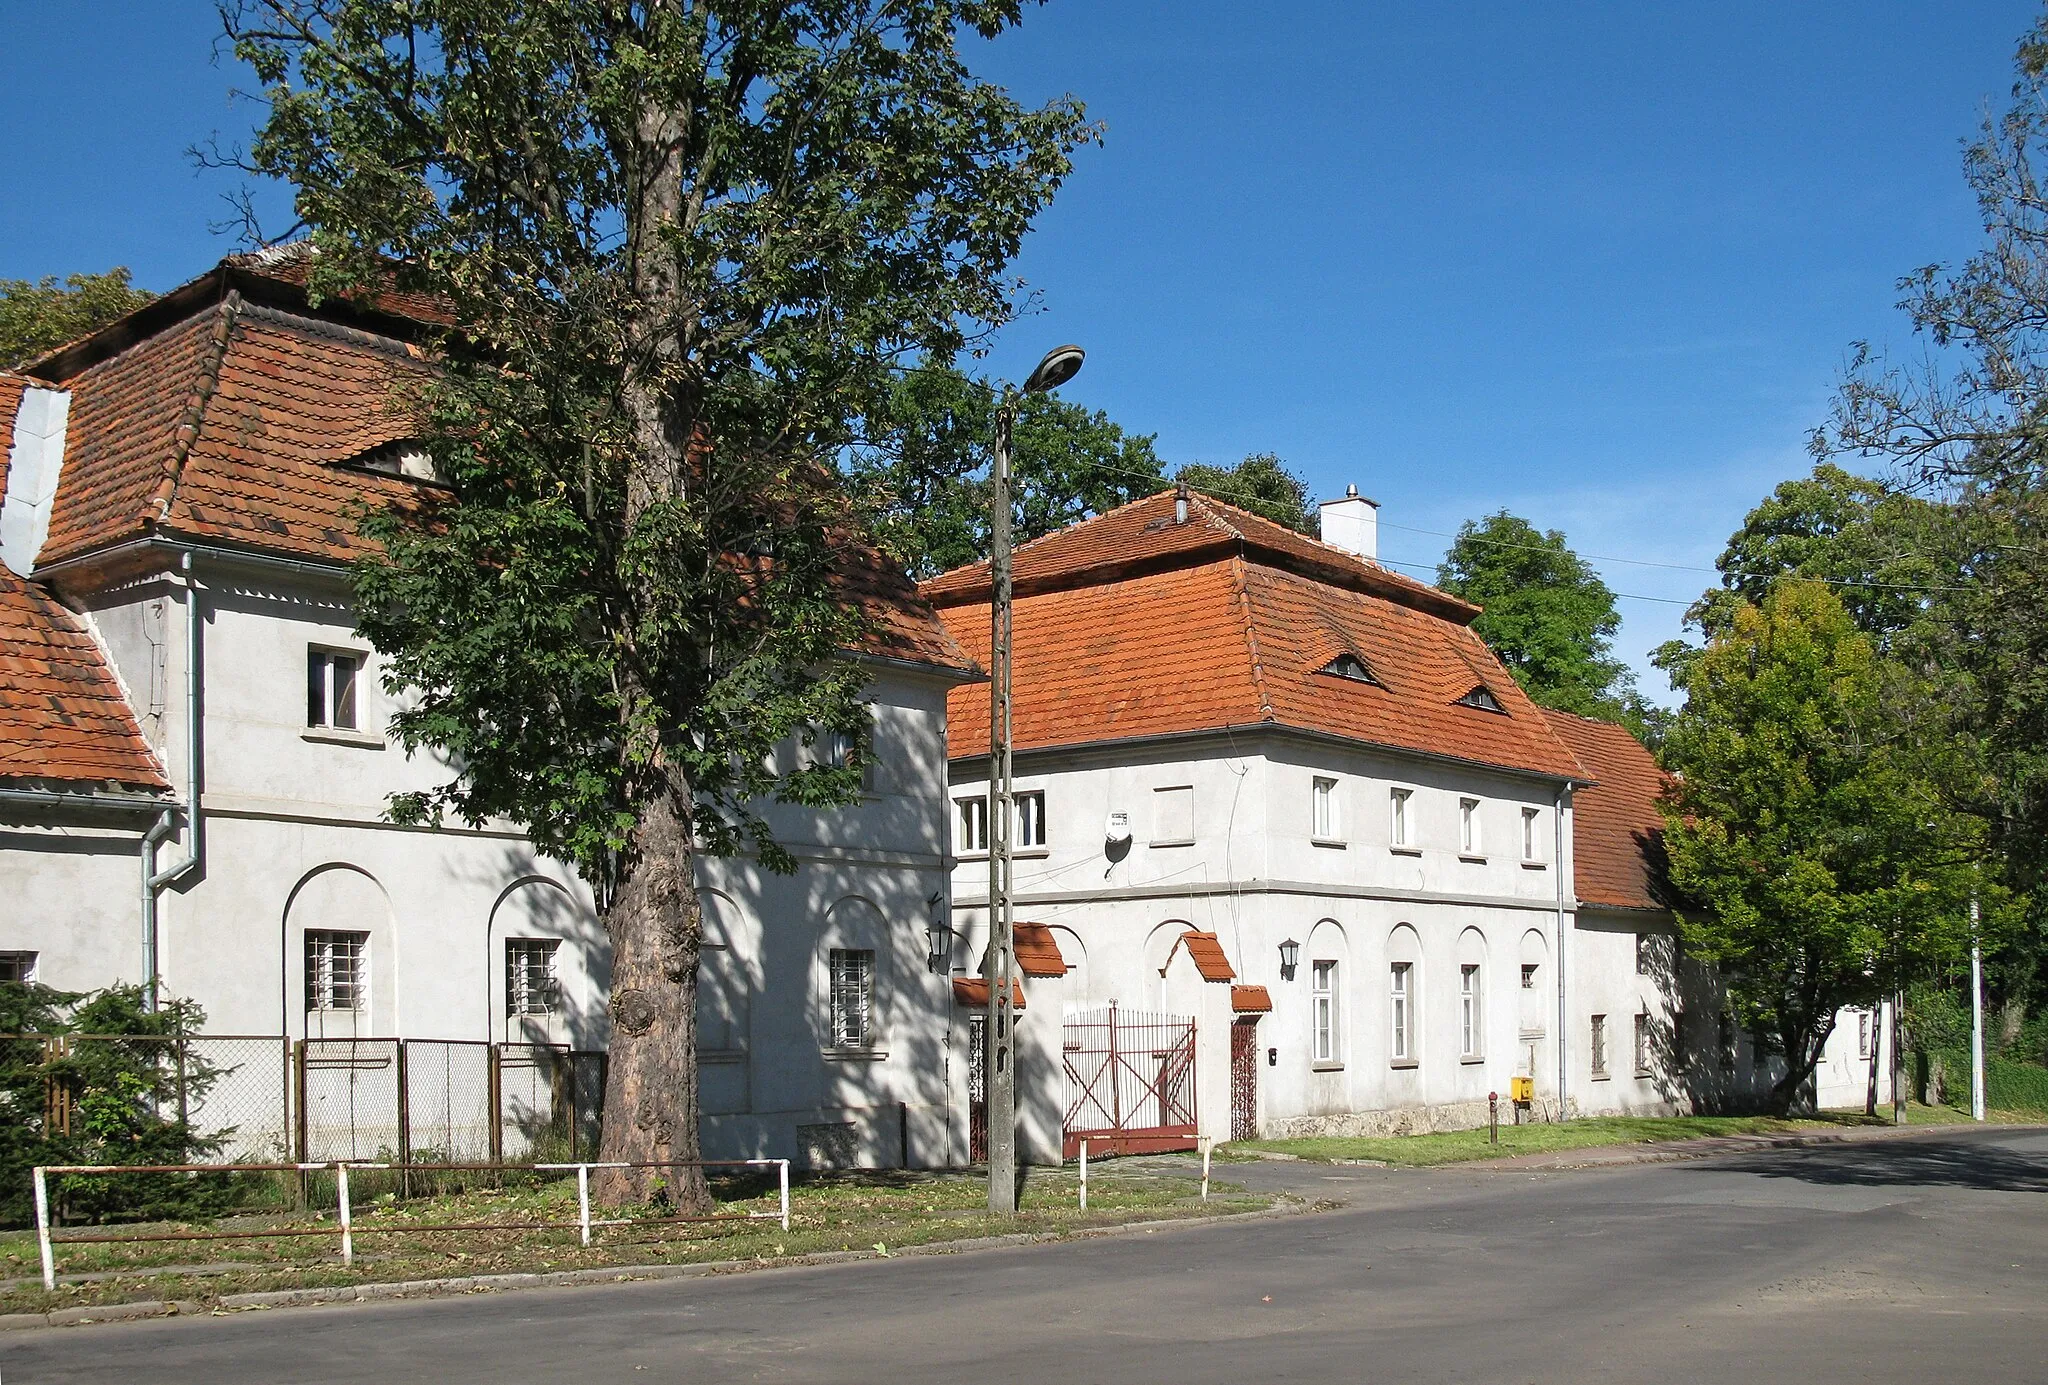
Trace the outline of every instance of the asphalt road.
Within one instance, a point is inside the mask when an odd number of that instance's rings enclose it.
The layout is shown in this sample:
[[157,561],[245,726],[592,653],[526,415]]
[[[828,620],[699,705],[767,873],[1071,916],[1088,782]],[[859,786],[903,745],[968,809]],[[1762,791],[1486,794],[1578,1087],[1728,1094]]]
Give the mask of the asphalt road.
[[1263,1165],[1227,1173],[1345,1201],[1341,1210],[1089,1241],[699,1279],[13,1333],[0,1340],[0,1380],[9,1385],[73,1382],[628,1382],[1099,1382],[1373,1381],[1594,1382],[2048,1380],[2048,1132],[1987,1130],[1700,1162],[1561,1172],[1414,1171]]

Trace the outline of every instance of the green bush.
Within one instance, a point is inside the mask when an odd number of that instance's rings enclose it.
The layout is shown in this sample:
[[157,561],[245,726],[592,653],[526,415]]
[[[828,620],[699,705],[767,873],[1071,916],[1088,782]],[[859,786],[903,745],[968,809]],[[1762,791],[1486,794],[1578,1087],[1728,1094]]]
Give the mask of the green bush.
[[[140,987],[115,987],[86,997],[31,984],[0,983],[0,1178],[0,1225],[19,1226],[34,1222],[32,1170],[36,1165],[179,1164],[203,1161],[223,1148],[226,1132],[202,1137],[185,1120],[184,1111],[202,1098],[219,1074],[181,1053],[176,1038],[203,1025],[203,1013],[189,1001],[167,1001],[153,1012],[145,1009]],[[232,1205],[238,1195],[226,1175],[71,1175],[50,1180],[53,1212],[67,1219],[92,1221],[177,1219],[212,1216]],[[51,1120],[53,1100],[70,1110],[69,1128]],[[56,1045],[47,1041],[79,1035],[105,1036]]]
[[2048,1069],[2032,1063],[2020,1062],[1993,1056],[1986,1061],[1986,1097],[1988,1107],[2000,1110],[2036,1112],[2048,1112]]

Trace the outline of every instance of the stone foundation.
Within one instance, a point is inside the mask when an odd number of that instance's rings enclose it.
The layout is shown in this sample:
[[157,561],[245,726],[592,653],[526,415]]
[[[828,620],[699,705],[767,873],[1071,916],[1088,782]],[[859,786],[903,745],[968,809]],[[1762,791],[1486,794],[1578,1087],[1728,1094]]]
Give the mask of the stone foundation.
[[[1314,1138],[1377,1138],[1474,1129],[1488,1125],[1489,1105],[1483,1100],[1385,1110],[1300,1116],[1267,1122],[1264,1139]],[[1556,1102],[1540,1097],[1523,1117],[1524,1123],[1556,1120]],[[1513,1107],[1504,1099],[1500,1104],[1500,1118],[1504,1127],[1513,1123]]]

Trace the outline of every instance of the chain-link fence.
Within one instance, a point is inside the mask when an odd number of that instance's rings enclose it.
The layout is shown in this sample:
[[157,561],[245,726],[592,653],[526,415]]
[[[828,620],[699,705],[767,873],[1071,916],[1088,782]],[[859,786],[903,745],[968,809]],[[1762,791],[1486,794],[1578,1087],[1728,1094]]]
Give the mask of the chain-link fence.
[[29,1044],[51,1076],[45,1081],[43,1128],[53,1134],[69,1134],[100,1068],[156,1073],[150,1099],[158,1119],[183,1121],[195,1136],[193,1158],[210,1163],[375,1161],[402,1164],[593,1158],[600,1138],[606,1054],[545,1044],[363,1038],[294,1040],[283,1036],[188,1035],[178,1036],[0,1035],[0,1043]]

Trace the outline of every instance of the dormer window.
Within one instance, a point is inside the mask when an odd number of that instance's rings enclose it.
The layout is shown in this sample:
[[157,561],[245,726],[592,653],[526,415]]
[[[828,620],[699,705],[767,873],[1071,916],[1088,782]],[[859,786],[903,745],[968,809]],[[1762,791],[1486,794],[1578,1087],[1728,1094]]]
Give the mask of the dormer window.
[[1348,652],[1339,655],[1320,669],[1319,673],[1377,686],[1383,686],[1366,663],[1358,656]]
[[413,480],[442,484],[443,479],[425,445],[417,439],[403,439],[384,444],[348,459],[343,465]]
[[1456,700],[1457,705],[1462,705],[1505,715],[1505,708],[1488,688],[1483,684],[1475,687],[1465,695]]

